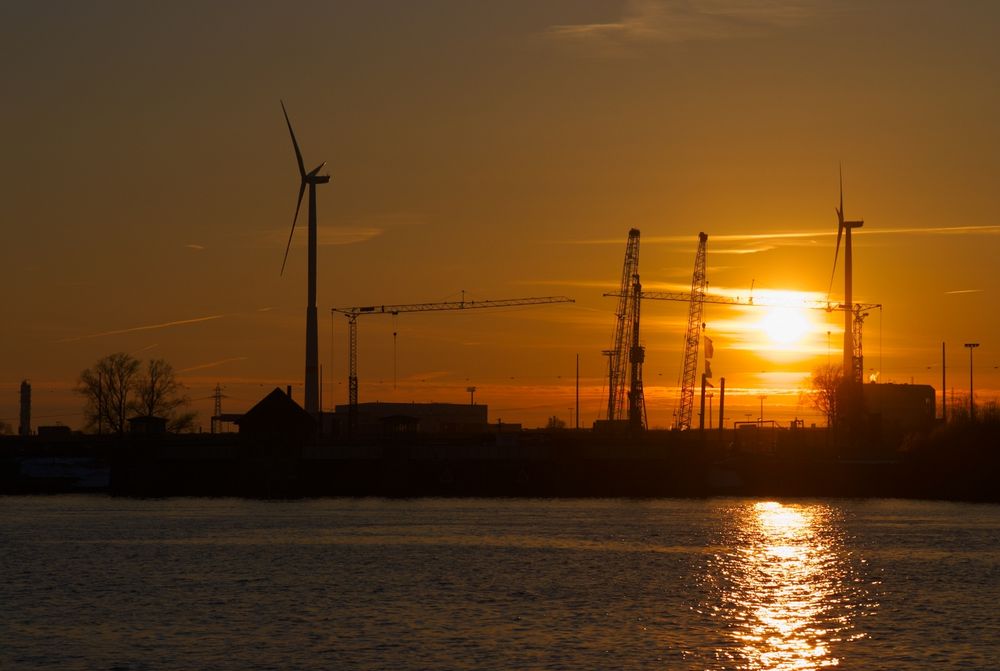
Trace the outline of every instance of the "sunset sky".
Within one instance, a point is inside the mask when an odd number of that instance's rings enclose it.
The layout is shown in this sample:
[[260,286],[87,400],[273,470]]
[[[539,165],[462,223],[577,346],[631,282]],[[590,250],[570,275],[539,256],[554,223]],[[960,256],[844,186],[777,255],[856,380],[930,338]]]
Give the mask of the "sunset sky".
[[[207,431],[213,387],[223,384],[225,412],[244,411],[274,387],[291,384],[302,401],[306,261],[303,217],[283,276],[278,276],[300,181],[279,100],[286,104],[309,170],[325,160],[332,181],[318,188],[320,345],[324,407],[347,402],[346,321],[330,307],[453,300],[568,295],[577,303],[537,308],[360,319],[360,400],[468,402],[470,384],[495,420],[538,426],[554,414],[573,424],[575,356],[581,357],[581,425],[590,426],[606,402],[606,357],[617,303],[602,293],[617,290],[629,228],[641,229],[640,273],[646,289],[689,289],[699,231],[707,232],[709,290],[744,296],[769,290],[828,295],[837,230],[838,166],[843,165],[845,216],[866,221],[855,235],[855,300],[885,305],[865,321],[865,369],[882,381],[941,385],[940,342],[948,342],[949,388],[968,394],[969,356],[962,343],[974,341],[977,399],[1000,396],[998,177],[1000,173],[1000,4],[991,2],[656,1],[200,2],[6,2],[0,3],[0,82],[3,327],[0,331],[0,419],[16,426],[19,382],[32,381],[34,424],[82,425],[82,400],[71,392],[79,372],[112,351],[166,359],[176,366]],[[727,418],[758,417],[762,394],[766,419],[821,421],[801,392],[815,367],[840,359],[842,316],[816,312],[795,319],[799,337],[784,340],[766,309],[706,305],[705,320],[715,346],[713,372],[727,378]],[[677,402],[686,304],[648,301],[642,306],[646,396],[650,426],[669,427]],[[842,264],[830,298],[843,299]]]

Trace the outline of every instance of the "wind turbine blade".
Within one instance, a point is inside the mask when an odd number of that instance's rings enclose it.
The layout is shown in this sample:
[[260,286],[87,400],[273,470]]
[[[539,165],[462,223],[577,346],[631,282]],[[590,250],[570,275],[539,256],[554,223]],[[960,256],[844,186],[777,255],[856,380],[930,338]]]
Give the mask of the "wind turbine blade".
[[838,226],[838,231],[833,268],[831,274],[830,284],[828,290],[828,302],[832,290],[832,286],[834,281],[836,268],[839,255],[839,251],[844,227],[842,210],[837,210],[839,219]]
[[840,195],[840,203],[838,211],[839,220],[842,226],[843,224],[843,214],[844,210],[843,199],[843,190],[842,167],[842,163],[839,167],[839,173]]
[[298,167],[300,171],[300,176],[304,179],[306,175],[304,168],[304,165],[301,153],[298,145],[286,110],[282,100],[281,103],[282,108],[290,134],[296,156]]
[[838,217],[838,232],[837,241],[835,249],[835,256],[828,293],[828,302],[832,288],[839,254],[839,250],[841,242],[844,226],[843,186],[842,171],[842,163],[838,165],[839,178],[839,206],[836,210]]
[[286,264],[289,251],[297,220],[297,216],[299,212],[306,185],[304,181],[300,184],[300,189],[295,214],[293,218],[293,222],[287,243],[280,274],[283,275],[283,271]]
[[323,163],[322,163],[309,173],[308,172],[308,176],[312,177],[317,175],[323,168],[326,164],[325,160]]

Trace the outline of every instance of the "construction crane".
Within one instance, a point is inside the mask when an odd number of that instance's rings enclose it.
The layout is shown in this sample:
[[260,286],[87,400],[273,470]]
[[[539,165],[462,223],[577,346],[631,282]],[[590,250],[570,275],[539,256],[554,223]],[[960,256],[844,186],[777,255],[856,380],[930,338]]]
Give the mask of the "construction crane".
[[[804,301],[792,303],[785,301],[768,302],[749,298],[732,298],[715,294],[707,294],[702,297],[702,303],[715,303],[723,305],[741,305],[747,307],[763,307],[806,308],[810,310],[822,310],[826,312],[841,312],[846,310],[848,303],[836,303],[828,301]],[[850,371],[845,373],[852,380],[860,384],[864,365],[864,354],[862,350],[861,337],[865,319],[871,310],[882,310],[882,303],[855,303],[851,308],[852,350]],[[643,300],[688,302],[692,299],[687,293],[679,291],[643,291],[641,296]]]
[[677,424],[679,429],[685,430],[691,427],[698,362],[698,352],[703,326],[703,310],[707,283],[706,270],[706,248],[708,235],[700,231],[692,280],[691,290],[687,299],[689,303],[688,321],[686,329],[681,392]]
[[426,303],[332,308],[331,312],[345,315],[348,319],[349,343],[349,373],[348,380],[349,412],[349,430],[353,433],[356,426],[358,402],[357,347],[357,320],[358,316],[380,314],[397,315],[401,313],[447,311],[514,307],[575,302],[574,299],[563,296],[537,297],[490,300],[465,300],[464,295],[460,301],[453,301]]
[[[693,410],[699,345],[703,326],[703,305],[706,300],[705,291],[707,285],[706,270],[706,255],[707,233],[700,233],[690,293],[670,292],[645,292],[641,290],[638,273],[638,247],[639,231],[633,228],[630,232],[621,289],[617,292],[604,293],[605,297],[616,297],[620,298],[615,338],[616,349],[605,351],[611,358],[609,378],[610,391],[609,398],[608,419],[615,419],[613,412],[615,400],[620,405],[621,391],[616,392],[616,382],[620,390],[624,388],[624,376],[620,371],[616,377],[616,360],[620,362],[622,355],[622,334],[630,323],[626,315],[634,315],[634,332],[632,336],[635,346],[631,352],[639,364],[633,364],[633,395],[642,396],[641,365],[644,359],[644,349],[638,345],[639,316],[641,300],[646,298],[689,302],[688,324],[686,329],[680,404],[676,426],[681,429],[690,429]],[[643,401],[642,414],[645,422],[645,409]]]
[[[645,407],[642,384],[642,366],[644,359],[644,349],[639,343],[641,286],[638,271],[640,230],[632,228],[629,232],[621,280],[621,289],[616,295],[620,298],[616,314],[616,319],[611,348],[601,352],[609,358],[607,420],[613,422],[627,419],[630,427],[634,429],[642,429],[645,425]],[[626,380],[629,386],[626,392]],[[626,411],[626,397],[628,402]]]
[[[797,302],[757,300],[751,297],[747,299],[708,294],[703,294],[701,303],[721,304],[754,307],[772,307],[817,309],[832,312],[846,311],[847,304],[814,300]],[[883,306],[877,303],[854,303],[850,310],[851,314],[852,340],[851,370],[844,374],[859,385],[862,381],[863,367],[863,355],[862,336],[864,319],[869,316],[870,311],[876,309],[881,310]],[[685,292],[642,291],[640,299],[688,302],[692,300],[691,296]],[[608,296],[615,296],[619,294],[604,294]]]

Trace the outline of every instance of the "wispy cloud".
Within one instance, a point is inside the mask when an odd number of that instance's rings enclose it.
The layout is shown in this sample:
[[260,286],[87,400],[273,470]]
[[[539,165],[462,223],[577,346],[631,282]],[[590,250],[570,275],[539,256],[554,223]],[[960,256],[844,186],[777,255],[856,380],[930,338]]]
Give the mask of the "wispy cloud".
[[[426,223],[426,217],[418,213],[406,212],[384,212],[366,214],[355,218],[340,226],[321,225],[317,231],[317,243],[321,246],[339,246],[363,243],[383,235],[389,230],[422,225]],[[288,242],[289,229],[278,228],[259,232],[260,237],[267,246],[284,246]],[[296,247],[305,247],[307,240],[305,229],[304,211],[301,215],[291,244]]]
[[713,255],[723,254],[726,255],[745,255],[761,253],[777,248],[773,245],[762,246],[745,248],[715,249],[712,250]]
[[982,289],[962,289],[964,290],[959,290],[945,291],[944,293],[947,295],[964,294],[975,293],[979,293],[985,291]]
[[953,235],[974,234],[993,235],[1000,234],[1000,225],[977,225],[975,226],[955,226],[920,228],[895,228],[883,229],[875,228],[856,231],[854,235],[904,234],[927,235]]
[[185,245],[186,248],[195,251],[202,251],[206,248],[202,245],[191,243]]
[[527,285],[550,286],[582,288],[604,289],[605,290],[618,286],[618,281],[613,279],[605,280],[575,279],[524,279],[512,281],[512,284],[519,285]]
[[[369,226],[320,226],[317,230],[317,245],[322,246],[339,246],[356,244],[366,242],[383,234],[385,229]],[[283,249],[288,242],[289,229],[271,229],[259,232],[259,244],[269,247]],[[306,247],[307,241],[307,234],[300,222],[292,239],[292,246],[296,248]]]
[[56,341],[60,343],[72,342],[108,336],[160,329],[191,324],[220,319],[227,315],[219,314],[194,318],[126,328],[100,332],[76,337],[66,338]]
[[180,369],[176,372],[181,373],[191,372],[220,366],[228,363],[246,360],[248,358],[242,356],[238,357],[232,357]]
[[[368,241],[383,234],[384,229],[373,227],[322,227],[317,230],[317,244],[321,246],[334,246],[355,244]],[[306,236],[299,236],[299,244],[305,246]]]
[[727,39],[761,34],[802,24],[816,16],[824,3],[820,0],[628,0],[618,20],[598,23],[552,25],[546,32],[549,37],[558,41],[587,47],[602,55],[615,56],[627,55],[637,46],[645,44]]
[[[913,227],[889,228],[868,227],[852,232],[856,236],[911,235],[1000,235],[1000,225],[976,225],[977,226]],[[771,242],[777,244],[787,241],[803,241],[815,238],[836,237],[837,233],[836,227],[820,231],[780,232],[749,234],[709,234],[709,242]],[[642,244],[667,244],[690,243],[695,239],[692,235],[674,236],[643,236]],[[598,245],[623,245],[623,238],[601,238],[563,241],[559,244]],[[755,248],[750,250],[722,251],[713,249],[712,253],[757,253],[773,249],[773,245]]]

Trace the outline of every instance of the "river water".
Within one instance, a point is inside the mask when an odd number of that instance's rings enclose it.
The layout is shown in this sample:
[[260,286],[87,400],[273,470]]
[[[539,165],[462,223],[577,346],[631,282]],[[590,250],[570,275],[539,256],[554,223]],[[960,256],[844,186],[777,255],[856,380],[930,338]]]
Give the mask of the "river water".
[[0,498],[0,669],[820,669],[1000,669],[1000,506],[890,500],[418,500],[328,499],[283,502],[224,499],[139,500],[68,496]]

